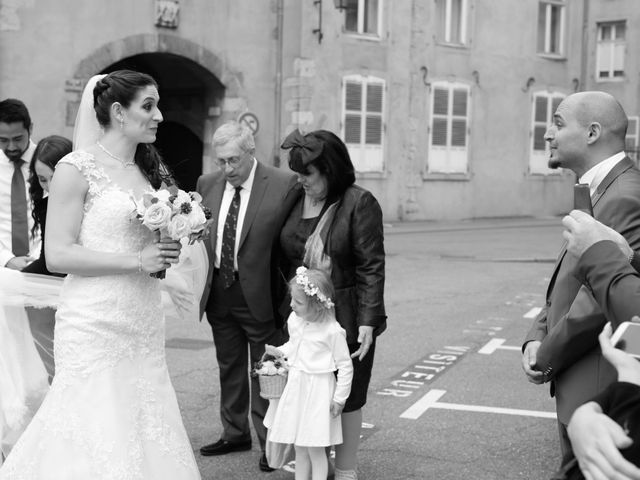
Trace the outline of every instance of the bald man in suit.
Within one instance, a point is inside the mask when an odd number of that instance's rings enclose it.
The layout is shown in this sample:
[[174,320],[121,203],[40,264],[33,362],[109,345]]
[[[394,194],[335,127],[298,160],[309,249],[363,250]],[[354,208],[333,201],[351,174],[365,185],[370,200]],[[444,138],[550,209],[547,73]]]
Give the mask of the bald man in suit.
[[[578,259],[566,253],[564,245],[555,266],[546,294],[546,304],[534,322],[523,344],[522,366],[530,382],[537,384],[551,382],[551,396],[555,395],[562,456],[561,470],[552,478],[562,478],[562,471],[573,455],[566,427],[574,410],[615,380],[615,371],[602,357],[594,331],[599,332],[606,322],[606,318],[589,290],[573,274]],[[640,248],[640,172],[624,153],[627,118],[620,104],[609,94],[594,91],[577,93],[567,97],[556,109],[553,122],[544,135],[550,147],[549,167],[570,169],[577,175],[580,183],[589,184],[595,218],[623,235],[634,250]]]

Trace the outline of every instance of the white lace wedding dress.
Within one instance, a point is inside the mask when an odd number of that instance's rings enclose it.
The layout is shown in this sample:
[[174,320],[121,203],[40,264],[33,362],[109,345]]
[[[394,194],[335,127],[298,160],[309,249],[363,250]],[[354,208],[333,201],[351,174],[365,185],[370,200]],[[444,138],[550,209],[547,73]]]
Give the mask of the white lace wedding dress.
[[[159,282],[145,272],[91,277],[68,275],[64,282],[56,319],[55,344],[56,375],[43,404],[0,470],[0,480],[98,480],[184,480],[200,478],[191,446],[183,425],[174,390],[170,380],[165,359],[164,316],[161,308]],[[77,167],[90,184],[78,243],[92,250],[115,252],[136,252],[153,239],[151,233],[137,222],[129,220],[133,205],[129,193],[118,188],[94,162],[92,155],[77,150],[60,161]]]

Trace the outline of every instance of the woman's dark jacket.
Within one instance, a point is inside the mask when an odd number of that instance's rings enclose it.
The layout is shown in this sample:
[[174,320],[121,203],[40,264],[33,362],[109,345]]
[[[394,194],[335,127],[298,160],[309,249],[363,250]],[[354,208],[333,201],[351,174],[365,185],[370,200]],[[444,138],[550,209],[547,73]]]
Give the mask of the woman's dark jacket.
[[[380,335],[386,328],[386,316],[384,303],[385,261],[383,224],[381,208],[374,196],[368,191],[356,185],[352,185],[345,192],[340,200],[325,239],[325,252],[331,257],[332,263],[331,279],[336,292],[334,300],[337,320],[346,331],[348,344],[357,343],[359,326],[374,326],[374,336]],[[290,194],[299,198],[304,194],[300,185],[296,185]],[[282,272],[291,272],[291,266],[283,262]]]

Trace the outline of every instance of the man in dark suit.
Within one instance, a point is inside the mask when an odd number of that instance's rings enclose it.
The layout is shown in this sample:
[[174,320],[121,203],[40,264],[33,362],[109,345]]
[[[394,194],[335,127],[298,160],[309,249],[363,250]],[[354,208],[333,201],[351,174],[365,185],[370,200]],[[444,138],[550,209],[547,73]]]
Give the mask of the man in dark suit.
[[[623,236],[581,211],[575,210],[563,218],[564,231],[563,235],[567,242],[567,251],[578,259],[574,274],[592,293],[611,325],[600,334],[600,345],[606,359],[616,367],[619,381],[604,392],[605,397],[585,403],[575,411],[568,426],[568,431],[575,455],[583,472],[587,471],[595,478],[625,478],[640,479],[640,469],[628,460],[637,460],[637,444],[635,451],[630,447],[638,442],[637,424],[618,424],[609,415],[613,414],[620,421],[623,410],[625,419],[633,418],[634,413],[640,411],[640,405],[633,403],[636,396],[632,384],[640,385],[640,364],[633,358],[612,347],[609,336],[623,321],[640,321],[636,315],[640,314],[640,255],[632,250]],[[591,335],[595,334],[600,325],[594,324],[584,326],[591,329]],[[623,400],[630,407],[624,411]]]
[[273,314],[277,307],[272,296],[277,278],[272,253],[277,247],[285,212],[284,200],[288,191],[297,181],[294,175],[260,163],[254,158],[255,146],[251,130],[236,122],[228,122],[218,128],[212,138],[219,171],[203,175],[198,179],[197,190],[203,197],[203,204],[211,209],[214,220],[211,238],[207,245],[210,267],[201,305],[212,328],[220,374],[221,399],[220,410],[223,432],[219,440],[200,449],[201,455],[210,456],[251,449],[251,438],[248,416],[250,407],[253,422],[262,452],[259,464],[261,471],[271,471],[264,455],[266,432],[263,421],[269,402],[259,396],[259,385],[256,378],[252,378],[250,387],[248,371],[248,357],[250,353],[251,365],[260,360],[266,344],[279,345],[283,342],[282,331]]
[[[551,382],[551,393],[556,399],[557,414],[563,460],[557,478],[562,478],[562,468],[572,459],[571,447],[567,434],[566,427],[574,410],[615,380],[615,371],[602,357],[597,344],[597,332],[606,324],[606,319],[590,292],[573,274],[576,263],[575,257],[566,255],[566,248],[562,247],[547,290],[546,303],[526,336],[523,348],[522,366],[531,383]],[[544,135],[550,146],[549,167],[570,169],[578,176],[579,182],[589,184],[595,218],[622,234],[634,249],[640,248],[640,172],[624,153],[627,118],[620,104],[610,95],[603,92],[581,92],[569,96],[559,105],[554,115],[554,121]],[[599,329],[594,335],[585,325],[599,324]]]
[[[631,321],[632,317],[640,315],[640,252],[634,252],[622,235],[581,211],[575,210],[561,220],[566,229],[563,235],[567,242],[567,251],[578,259],[574,274],[589,290],[611,324],[614,332],[621,322]],[[601,330],[601,325],[594,322],[591,326],[591,334],[598,334]],[[585,324],[585,329],[590,325]]]

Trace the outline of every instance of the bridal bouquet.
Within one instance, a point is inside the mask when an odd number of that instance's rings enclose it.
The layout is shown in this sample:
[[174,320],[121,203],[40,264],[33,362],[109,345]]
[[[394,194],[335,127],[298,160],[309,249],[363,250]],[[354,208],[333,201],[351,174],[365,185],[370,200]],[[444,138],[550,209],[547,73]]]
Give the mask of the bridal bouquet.
[[[140,200],[132,199],[135,205],[132,215],[153,232],[158,232],[161,238],[170,238],[176,241],[188,240],[190,245],[206,237],[212,222],[212,215],[210,210],[202,204],[202,197],[196,192],[187,192],[173,187],[172,192],[166,189],[145,193]],[[165,278],[166,270],[149,275],[153,277]]]
[[261,360],[255,363],[250,375],[259,377],[260,389],[260,396],[266,399],[274,399],[280,397],[286,384],[288,374],[289,366],[286,358],[280,350],[270,345],[266,345],[264,353]]

